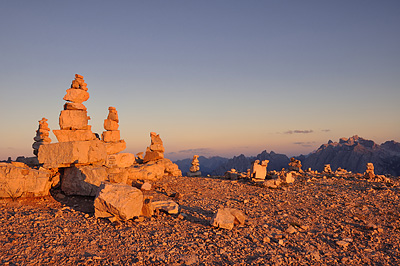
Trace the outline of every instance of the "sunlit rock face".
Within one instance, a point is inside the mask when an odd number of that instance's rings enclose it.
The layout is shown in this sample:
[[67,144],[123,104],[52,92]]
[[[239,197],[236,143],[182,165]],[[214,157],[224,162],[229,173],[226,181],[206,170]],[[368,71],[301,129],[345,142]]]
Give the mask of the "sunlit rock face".
[[358,136],[354,136],[349,138],[342,138],[337,142],[330,141],[326,144],[321,145],[318,150],[307,156],[302,160],[304,168],[308,168],[310,167],[319,171],[323,171],[325,164],[330,164],[333,171],[337,170],[339,167],[353,172],[361,173],[365,172],[367,163],[373,163],[375,174],[391,174],[396,176],[400,176],[400,143],[393,141],[388,141],[380,145],[371,140],[364,139]]

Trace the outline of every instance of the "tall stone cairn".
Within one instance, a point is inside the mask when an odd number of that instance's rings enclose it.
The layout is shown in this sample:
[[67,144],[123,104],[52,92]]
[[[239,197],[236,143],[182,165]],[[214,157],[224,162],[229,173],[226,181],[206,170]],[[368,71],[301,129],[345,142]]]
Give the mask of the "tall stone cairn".
[[194,173],[200,170],[199,163],[199,159],[198,161],[199,156],[198,155],[194,155],[193,157],[192,164],[191,162],[192,166],[190,168],[190,172]]
[[110,107],[108,108],[109,112],[107,119],[104,120],[104,129],[107,130],[102,133],[102,140],[105,142],[116,142],[120,141],[120,131],[118,130],[119,126],[119,120],[117,111],[115,107]]
[[374,167],[373,163],[367,163],[366,166],[366,170],[364,174],[364,177],[368,179],[376,178],[375,177],[374,171]]
[[33,149],[33,153],[36,157],[38,154],[38,150],[41,145],[47,144],[51,143],[51,138],[50,140],[49,136],[50,129],[47,122],[49,120],[45,118],[43,118],[37,122],[39,122],[38,130],[36,132],[36,136],[34,137],[34,141],[35,141],[32,146]]
[[164,158],[164,152],[165,150],[163,146],[163,143],[159,135],[154,132],[152,132],[150,133],[151,141],[151,145],[146,149],[146,153],[144,157],[143,162],[146,163],[150,161],[156,161]]
[[67,92],[63,99],[68,102],[64,104],[64,110],[60,114],[59,120],[60,130],[53,130],[53,132],[56,136],[59,142],[77,141],[81,141],[92,140],[96,138],[95,134],[92,133],[90,124],[89,126],[87,121],[91,119],[87,114],[87,109],[82,103],[89,99],[89,95],[87,85],[84,81],[83,76],[75,73],[75,78],[72,82],[71,87],[65,91]]

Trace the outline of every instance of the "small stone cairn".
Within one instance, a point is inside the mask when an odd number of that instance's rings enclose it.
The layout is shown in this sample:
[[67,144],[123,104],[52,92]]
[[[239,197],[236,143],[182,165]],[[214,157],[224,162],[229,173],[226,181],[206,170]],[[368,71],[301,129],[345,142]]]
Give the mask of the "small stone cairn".
[[371,179],[375,178],[374,170],[374,166],[373,163],[367,163],[366,166],[366,170],[364,174],[364,177],[367,179]]
[[91,126],[87,124],[90,118],[87,114],[87,109],[82,103],[89,99],[89,95],[87,85],[84,81],[83,76],[75,74],[75,79],[73,80],[70,88],[66,90],[67,94],[66,94],[63,99],[68,102],[64,104],[64,110],[60,114],[59,120],[60,130],[53,130],[53,132],[57,138],[59,142],[80,141],[84,141],[96,139],[96,135],[91,131]]
[[296,160],[296,159],[292,157],[290,160],[289,165],[288,163],[289,167],[289,171],[294,171],[302,173],[303,172],[301,168],[302,166],[301,162],[300,160]]
[[269,161],[270,160],[265,160],[261,162],[261,165],[259,160],[255,160],[252,164],[251,166],[250,173],[250,177],[254,179],[263,180],[266,178],[267,172],[267,168]]
[[120,130],[118,130],[119,126],[119,120],[117,111],[115,107],[110,107],[108,108],[109,112],[107,119],[104,120],[104,129],[107,130],[102,133],[102,140],[105,142],[119,142],[120,140]]
[[326,164],[325,163],[323,172],[327,174],[332,174],[332,172],[330,164]]
[[50,129],[47,122],[49,120],[45,118],[42,118],[39,122],[38,130],[36,132],[36,136],[34,137],[34,141],[35,141],[32,146],[33,150],[33,153],[36,157],[38,154],[38,150],[40,146],[46,144],[51,143],[51,138],[50,140],[49,136]]
[[198,161],[199,156],[198,155],[194,155],[192,161],[192,166],[190,168],[189,172],[187,172],[187,176],[192,177],[197,177],[201,176],[201,173],[199,165],[199,159]]
[[164,158],[164,152],[165,150],[163,146],[163,143],[159,135],[154,132],[152,132],[150,133],[151,141],[151,145],[148,147],[147,147],[145,155],[143,159],[143,162],[146,163],[150,161],[156,161]]

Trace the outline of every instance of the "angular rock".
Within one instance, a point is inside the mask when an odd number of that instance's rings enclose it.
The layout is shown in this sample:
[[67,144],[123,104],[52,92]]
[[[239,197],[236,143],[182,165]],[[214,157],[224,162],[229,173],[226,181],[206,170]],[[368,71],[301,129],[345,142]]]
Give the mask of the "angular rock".
[[62,179],[61,186],[61,190],[67,195],[93,196],[96,196],[100,185],[104,181],[108,181],[108,174],[105,168],[101,167],[88,165],[89,166],[73,166],[65,169]]
[[96,139],[96,135],[89,129],[87,130],[53,130],[53,132],[59,142],[79,141],[83,141],[94,140]]
[[108,167],[118,167],[123,168],[132,166],[135,162],[136,161],[135,156],[134,154],[128,153],[118,153],[120,154],[116,154],[108,155],[106,161],[105,165]]
[[260,179],[265,179],[267,172],[267,166],[269,161],[267,160],[262,161],[261,165],[259,161],[260,160],[255,160],[252,164],[250,172],[250,176],[253,178]]
[[85,111],[88,109],[81,103],[68,102],[64,104],[64,110],[81,110]]
[[38,154],[38,159],[40,164],[43,164],[43,167],[47,168],[51,168],[68,167],[72,164],[83,164],[104,163],[106,159],[107,155],[106,148],[104,142],[97,139],[95,140],[86,141],[64,142],[54,143],[40,146]]
[[118,122],[108,119],[105,119],[104,122],[104,129],[106,129],[108,131],[114,131],[118,130],[119,126]]
[[178,214],[179,212],[179,206],[176,202],[171,200],[166,200],[168,201],[158,201],[152,202],[154,209],[158,209],[168,213],[169,214]]
[[16,165],[9,163],[0,163],[0,198],[6,198],[33,197],[37,197],[46,196],[50,194],[49,192],[54,182],[52,178],[52,172],[41,168],[38,170],[27,167],[25,164],[21,163]]
[[94,202],[95,212],[95,218],[106,218],[111,221],[122,220],[128,220],[140,216],[142,212],[143,202],[143,193],[138,189],[128,185],[122,184],[114,184],[107,182],[103,182],[100,186],[99,190]]
[[120,141],[120,132],[119,130],[115,130],[113,131],[104,131],[102,134],[102,140],[105,142],[116,142]]
[[89,94],[87,91],[80,89],[71,88],[66,90],[67,94],[65,95],[63,99],[66,101],[69,101],[75,103],[81,103],[88,100],[89,98]]
[[88,120],[90,119],[87,115],[87,111],[79,110],[62,110],[60,114],[59,121],[60,129],[65,130],[84,130],[88,129]]
[[151,151],[149,147],[147,147],[146,153],[143,160],[144,163],[152,161],[156,161],[164,158],[164,153],[159,151]]
[[154,208],[150,198],[144,200],[142,210],[141,216],[143,216],[149,218],[153,216],[154,214]]
[[126,148],[126,142],[124,140],[120,140],[117,142],[109,142],[105,143],[107,154],[114,154],[118,153],[122,151]]
[[230,230],[233,229],[234,225],[237,224],[243,225],[246,219],[246,216],[239,210],[231,208],[219,208],[217,212],[213,217],[211,221],[212,226]]

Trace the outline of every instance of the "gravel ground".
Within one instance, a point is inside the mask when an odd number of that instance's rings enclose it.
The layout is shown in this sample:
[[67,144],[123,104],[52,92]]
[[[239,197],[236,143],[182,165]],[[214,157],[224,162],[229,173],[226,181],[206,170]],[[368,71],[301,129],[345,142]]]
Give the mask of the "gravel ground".
[[[160,212],[151,218],[119,223],[94,218],[93,197],[66,197],[58,190],[54,190],[51,197],[31,199],[0,199],[0,265],[7,265],[215,265],[400,265],[400,216],[399,197],[400,183],[398,178],[393,178],[391,183],[377,183],[355,178],[321,178],[315,179],[297,178],[296,183],[277,189],[268,189],[244,180],[233,181],[215,177],[168,177],[152,183],[154,190],[144,193],[154,199],[174,199],[180,204],[180,215],[170,215]],[[209,226],[212,216],[221,206],[241,209],[248,217],[246,224],[230,231]],[[179,196],[172,197],[177,191]]]

